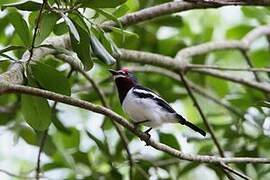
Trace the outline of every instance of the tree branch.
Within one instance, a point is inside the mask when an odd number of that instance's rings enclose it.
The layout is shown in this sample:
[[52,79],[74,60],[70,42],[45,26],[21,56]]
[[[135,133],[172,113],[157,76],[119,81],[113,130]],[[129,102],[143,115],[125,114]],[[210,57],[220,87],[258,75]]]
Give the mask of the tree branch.
[[244,71],[259,72],[263,72],[270,73],[270,69],[268,68],[248,68],[250,67],[244,68],[236,68],[224,67],[220,67],[215,65],[195,64],[188,64],[187,66],[189,70],[192,69],[212,69],[224,71]]
[[205,163],[218,163],[222,162],[227,163],[259,163],[270,164],[270,158],[264,158],[242,157],[227,157],[225,158],[212,156],[202,155],[192,155],[183,153],[180,151],[161,143],[159,143],[151,139],[149,140],[148,135],[142,132],[135,127],[125,119],[121,116],[107,108],[97,105],[93,104],[89,102],[77,99],[67,96],[59,94],[45,90],[42,90],[37,88],[20,85],[1,83],[0,86],[0,95],[10,93],[17,93],[22,94],[20,93],[26,94],[43,97],[48,99],[77,107],[95,112],[106,116],[114,120],[129,130],[134,134],[144,141],[148,141],[149,145],[156,149],[164,152],[183,160],[194,161]]
[[262,26],[260,26],[252,30],[248,33],[241,39],[243,40],[229,40],[217,41],[209,42],[193,46],[188,47],[180,50],[177,54],[175,58],[178,62],[183,61],[187,64],[189,58],[196,55],[205,54],[213,51],[229,49],[239,49],[245,51],[249,49],[252,43],[260,37],[266,35],[270,34],[270,24]]
[[35,179],[35,177],[32,177],[24,176],[12,173],[6,170],[0,169],[0,173],[1,172],[7,175],[15,178],[24,179]]
[[38,154],[37,162],[36,173],[36,180],[39,180],[40,178],[40,170],[41,154],[43,149],[45,145],[46,139],[48,135],[47,132],[48,134],[48,130],[45,130],[43,133],[42,138],[41,136],[40,146]]
[[259,83],[255,81],[250,80],[246,80],[245,78],[240,77],[236,77],[236,76],[221,72],[216,70],[206,69],[194,69],[190,71],[201,73],[215,77],[224,79],[237,83],[245,85],[258,90],[268,93],[270,93],[270,84],[264,83]]
[[[269,6],[270,2],[267,0],[262,0],[250,1],[242,0],[230,1],[230,3],[224,3],[227,1],[221,1],[221,0],[213,2],[214,1],[200,1],[194,0],[196,1],[177,1],[165,3],[151,7],[140,10],[140,11],[128,14],[118,19],[122,26],[127,26],[135,24],[156,18],[160,16],[166,15],[174,13],[179,12],[195,9],[213,8],[217,8],[222,6],[235,5],[239,5],[254,6],[252,5]],[[117,22],[109,21],[104,23],[103,23],[101,27],[105,30],[109,30],[111,26],[118,26]]]

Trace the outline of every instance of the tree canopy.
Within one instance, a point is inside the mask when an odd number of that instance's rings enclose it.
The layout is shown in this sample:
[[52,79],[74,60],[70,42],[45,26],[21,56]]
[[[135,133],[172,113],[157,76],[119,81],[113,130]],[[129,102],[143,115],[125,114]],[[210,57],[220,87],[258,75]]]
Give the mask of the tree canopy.
[[[263,0],[252,1],[236,0],[194,0],[180,1],[158,0],[25,0],[1,0],[0,5],[0,173],[0,179],[156,179],[199,179],[203,176],[207,179],[269,179],[270,148],[269,144],[270,126],[270,60],[270,16],[269,1]],[[108,69],[117,69],[127,66],[136,76],[140,84],[154,90],[170,103],[176,111],[208,133],[205,139],[180,124],[168,124],[152,131],[150,141],[143,131],[145,127],[136,128],[122,110],[114,83]]]

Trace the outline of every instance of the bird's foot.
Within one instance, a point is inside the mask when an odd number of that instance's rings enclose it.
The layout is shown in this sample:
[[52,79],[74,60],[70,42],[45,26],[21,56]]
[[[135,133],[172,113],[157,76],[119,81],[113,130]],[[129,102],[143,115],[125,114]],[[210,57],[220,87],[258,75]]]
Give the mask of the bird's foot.
[[[147,138],[145,139],[143,139],[146,143],[145,147],[146,146],[149,146],[150,144],[150,138],[151,136],[149,132],[153,129],[151,128],[150,128],[145,131],[144,132],[147,136]],[[141,139],[141,140],[142,140],[142,139]]]
[[145,123],[146,122],[151,122],[148,120],[142,120],[144,121],[133,122],[134,127],[136,128],[141,124]]

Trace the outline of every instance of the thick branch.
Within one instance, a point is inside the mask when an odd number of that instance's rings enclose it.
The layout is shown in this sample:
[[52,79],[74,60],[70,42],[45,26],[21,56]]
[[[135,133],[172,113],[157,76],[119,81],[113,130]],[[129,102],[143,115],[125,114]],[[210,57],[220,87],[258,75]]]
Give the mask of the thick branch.
[[244,157],[224,158],[212,156],[195,155],[185,154],[180,151],[161,143],[159,143],[151,139],[149,140],[148,135],[140,131],[125,119],[121,116],[114,112],[104,107],[97,105],[93,104],[89,102],[77,99],[52,92],[46,90],[42,90],[37,88],[29,87],[21,85],[11,85],[2,83],[0,89],[0,94],[13,93],[22,93],[37,96],[43,97],[48,99],[77,107],[95,112],[106,116],[114,120],[129,130],[141,139],[148,142],[150,146],[158,150],[162,151],[180,159],[191,161],[194,161],[206,163],[221,163],[219,162],[228,163],[259,163],[270,164],[270,158],[260,158]]
[[242,40],[229,40],[217,41],[209,42],[189,47],[182,49],[177,53],[176,58],[177,61],[183,61],[185,62],[189,60],[188,58],[189,58],[196,55],[205,54],[213,51],[229,49],[239,49],[244,51],[248,50],[252,43],[260,37],[265,35],[270,34],[270,24],[264,26],[260,26],[254,29],[248,33],[246,35]]
[[[171,14],[173,13],[185,11],[193,9],[215,8],[222,7],[220,6],[235,5],[242,5],[253,6],[251,5],[269,6],[270,2],[267,0],[260,0],[252,1],[240,0],[230,1],[230,3],[223,3],[226,1],[199,1],[195,0],[197,1],[186,2],[188,1],[178,1],[170,2],[143,9],[137,12],[131,13],[124,16],[118,19],[120,23],[121,21],[122,26],[127,26],[135,24],[156,18],[160,16]],[[105,22],[102,26],[105,30],[110,29],[110,27],[119,25],[115,22],[111,21],[107,22]]]
[[236,76],[221,72],[216,70],[204,69],[195,69],[191,71],[201,73],[215,77],[224,79],[229,80],[233,82],[245,85],[259,90],[268,93],[270,93],[270,85],[266,83],[259,83],[255,81],[249,80],[247,80],[241,77],[236,77]]

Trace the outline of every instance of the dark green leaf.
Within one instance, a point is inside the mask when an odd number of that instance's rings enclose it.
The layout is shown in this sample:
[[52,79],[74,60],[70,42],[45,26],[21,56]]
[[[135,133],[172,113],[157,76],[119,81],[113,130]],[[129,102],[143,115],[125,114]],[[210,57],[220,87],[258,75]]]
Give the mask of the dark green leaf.
[[93,140],[96,144],[100,150],[108,156],[110,156],[110,154],[109,150],[105,144],[100,140],[93,135],[93,134],[88,131],[86,131],[87,134],[89,138]]
[[29,95],[24,95],[23,93],[22,98],[22,111],[24,118],[29,125],[36,130],[40,130],[41,131],[46,130],[49,126],[51,122],[51,110],[48,103],[46,99]]
[[69,28],[70,33],[72,34],[77,41],[80,41],[80,37],[78,32],[75,26],[71,20],[66,15],[62,14],[62,16],[66,23]]
[[29,30],[26,22],[23,18],[22,15],[17,12],[13,11],[15,12],[11,12],[9,15],[8,14],[9,20],[14,27],[16,32],[25,45],[25,46],[30,47],[31,45],[31,38]]
[[262,107],[266,107],[270,108],[270,102],[265,101],[261,101],[257,103],[257,106]]
[[181,16],[177,16],[173,15],[174,16],[170,15],[167,15],[169,16],[164,16],[157,18],[156,18],[152,21],[150,22],[154,24],[154,25],[163,26],[169,26],[178,28],[184,25],[183,24],[182,18]]
[[39,28],[40,30],[36,38],[35,45],[37,46],[42,43],[43,40],[49,36],[53,29],[59,17],[58,16],[56,13],[50,12],[51,13],[47,13],[43,14],[40,24],[40,28]]
[[91,45],[92,48],[95,55],[104,62],[109,65],[111,65],[115,63],[116,61],[103,46],[99,41],[94,34],[92,34],[90,39]]
[[91,59],[91,51],[89,34],[79,25],[75,22],[74,23],[74,24],[79,33],[80,38],[80,42],[79,43],[73,35],[74,34],[70,34],[71,40],[72,49],[75,51],[82,62],[85,70],[89,70],[93,67],[93,63]]
[[10,51],[19,49],[23,49],[26,47],[20,46],[9,46],[5,48],[0,50],[0,54]]
[[61,22],[61,23],[55,25],[53,30],[54,34],[59,35],[59,36],[64,34],[68,32],[68,27],[65,22]]
[[114,27],[112,27],[111,30],[116,33],[121,34],[122,34],[126,37],[133,37],[137,39],[139,38],[138,34],[134,33],[130,31],[124,30]]
[[24,139],[27,143],[32,145],[36,145],[37,141],[37,136],[36,134],[31,128],[23,126],[23,128],[22,126],[19,130],[19,136]]
[[70,84],[67,78],[60,72],[48,65],[41,63],[35,63],[37,64],[32,64],[31,67],[33,74],[35,78],[39,83],[42,87],[46,89],[54,92],[63,94],[69,96],[70,96],[71,92],[71,89]]
[[82,4],[81,8],[82,7],[97,8],[114,8],[126,2],[126,0],[78,0],[77,2],[78,4]]
[[118,24],[121,28],[121,22],[116,18],[118,17],[116,17],[109,12],[105,11],[106,10],[98,9],[97,8],[95,9],[97,13],[101,14],[108,19],[113,21],[117,23],[118,23]]
[[78,162],[82,163],[88,166],[89,167],[91,165],[89,161],[88,154],[80,151],[77,152],[72,155],[75,161]]
[[14,7],[20,10],[27,11],[35,11],[40,10],[40,9],[42,5],[42,4],[37,2],[31,1],[25,1],[23,2],[8,4],[3,5],[1,9],[3,10],[4,9],[8,7]]
[[171,147],[175,148],[176,149],[180,150],[180,146],[175,136],[171,134],[165,133],[161,133],[160,131],[159,136],[160,142],[170,146]]
[[188,163],[182,170],[181,168],[180,175],[181,176],[182,176],[191,171],[195,168],[199,166],[200,164],[197,162],[190,162],[192,163]]

